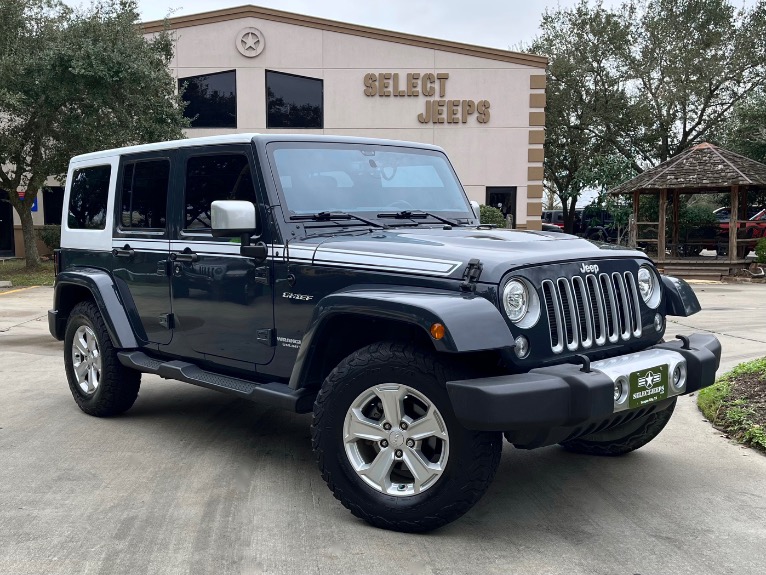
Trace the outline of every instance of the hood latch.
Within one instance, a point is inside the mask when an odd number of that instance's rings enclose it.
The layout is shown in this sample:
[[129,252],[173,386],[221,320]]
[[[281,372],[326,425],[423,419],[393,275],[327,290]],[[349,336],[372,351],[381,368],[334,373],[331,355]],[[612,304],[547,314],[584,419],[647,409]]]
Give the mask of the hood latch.
[[460,289],[466,292],[475,291],[475,285],[481,274],[483,269],[483,265],[479,259],[471,259],[468,263],[463,274],[463,283],[460,284]]

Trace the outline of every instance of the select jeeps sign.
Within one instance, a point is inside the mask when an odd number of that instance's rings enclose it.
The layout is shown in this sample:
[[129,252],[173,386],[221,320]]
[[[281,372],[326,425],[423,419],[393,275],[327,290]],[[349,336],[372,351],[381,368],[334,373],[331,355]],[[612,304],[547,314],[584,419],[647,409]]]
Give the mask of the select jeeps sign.
[[[418,114],[417,118],[419,122],[424,124],[428,123],[437,124],[445,123],[452,124],[467,123],[471,117],[481,124],[488,123],[490,119],[490,104],[489,100],[446,99],[449,74],[445,72],[433,73],[409,73],[405,74],[386,72],[364,74],[364,94],[369,97],[386,97],[409,98],[423,96],[430,99],[425,100],[423,111]],[[438,99],[435,98],[438,88]]]

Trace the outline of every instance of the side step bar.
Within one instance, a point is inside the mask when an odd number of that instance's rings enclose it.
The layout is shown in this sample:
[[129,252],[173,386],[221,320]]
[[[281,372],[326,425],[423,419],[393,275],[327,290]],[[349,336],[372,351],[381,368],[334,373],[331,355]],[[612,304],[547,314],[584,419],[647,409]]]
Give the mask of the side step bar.
[[122,365],[146,373],[156,374],[163,378],[177,380],[237,396],[250,400],[263,403],[298,413],[311,413],[316,392],[305,389],[292,389],[286,384],[275,382],[261,384],[204,370],[193,364],[178,360],[164,362],[150,357],[140,351],[118,351],[118,358]]

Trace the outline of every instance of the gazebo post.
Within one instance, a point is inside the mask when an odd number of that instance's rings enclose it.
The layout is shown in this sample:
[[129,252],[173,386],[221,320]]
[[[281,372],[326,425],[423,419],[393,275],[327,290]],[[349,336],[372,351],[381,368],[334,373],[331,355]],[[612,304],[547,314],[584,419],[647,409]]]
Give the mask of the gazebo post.
[[729,251],[729,263],[732,263],[736,259],[737,253],[737,232],[736,225],[739,215],[739,186],[733,184],[731,188],[730,207],[729,242],[728,253]]
[[678,188],[673,191],[673,220],[672,239],[673,245],[671,253],[672,257],[678,257],[679,233],[679,206],[680,194]]
[[635,248],[637,244],[638,228],[638,223],[640,199],[640,193],[637,189],[633,193],[633,216],[631,224],[631,228],[629,232],[631,245],[629,247]]
[[666,221],[667,195],[667,189],[663,187],[660,191],[659,200],[659,219],[658,242],[658,263],[664,263],[666,258],[665,252],[666,246],[666,235],[665,231]]

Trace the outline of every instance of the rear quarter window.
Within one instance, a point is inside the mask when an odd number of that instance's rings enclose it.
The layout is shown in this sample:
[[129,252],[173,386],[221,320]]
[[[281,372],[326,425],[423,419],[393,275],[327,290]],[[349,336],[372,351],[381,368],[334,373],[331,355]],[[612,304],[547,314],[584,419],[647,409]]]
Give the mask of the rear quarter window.
[[105,229],[108,197],[111,172],[111,165],[87,167],[75,170],[72,176],[67,222],[70,229],[82,229],[101,230]]

